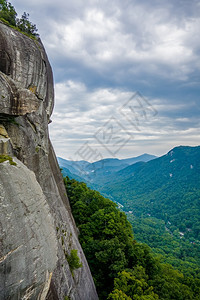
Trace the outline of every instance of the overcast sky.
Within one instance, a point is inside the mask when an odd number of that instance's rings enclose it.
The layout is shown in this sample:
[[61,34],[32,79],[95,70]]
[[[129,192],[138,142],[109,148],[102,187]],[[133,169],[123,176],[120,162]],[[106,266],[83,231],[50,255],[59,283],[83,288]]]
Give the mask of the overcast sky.
[[25,11],[30,14],[30,20],[36,25],[53,69],[55,85],[55,106],[50,127],[50,134],[57,156],[69,159],[94,161],[106,157],[116,157],[121,158],[132,157],[145,153],[160,155],[164,154],[177,145],[199,145],[200,129],[200,25],[200,0],[170,0],[166,1],[140,0],[100,0],[76,0],[72,1],[56,0],[13,0],[12,2],[19,16]]

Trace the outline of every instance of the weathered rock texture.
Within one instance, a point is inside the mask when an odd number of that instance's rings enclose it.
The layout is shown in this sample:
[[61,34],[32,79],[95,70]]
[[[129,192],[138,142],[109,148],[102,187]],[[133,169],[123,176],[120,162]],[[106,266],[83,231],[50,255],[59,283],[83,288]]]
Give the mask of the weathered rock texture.
[[9,294],[14,300],[20,295],[31,295],[37,300],[41,289],[41,295],[46,283],[50,278],[55,267],[55,263],[57,254],[57,248],[56,235],[54,230],[53,219],[50,213],[49,207],[41,188],[35,177],[35,174],[31,171],[21,162],[15,158],[16,166],[11,165],[8,161],[0,164],[0,194],[2,242],[1,246],[0,271],[3,276],[0,277],[1,299],[7,299]]
[[[0,154],[7,154],[15,158],[17,165],[12,165],[7,161],[0,163],[0,199],[1,203],[0,216],[0,299],[64,299],[66,295],[70,299],[91,300],[98,299],[92,277],[86,260],[79,243],[76,227],[73,219],[57,161],[48,134],[48,125],[53,106],[54,98],[52,72],[44,48],[40,41],[33,40],[0,22]],[[71,273],[65,254],[70,254],[72,249],[77,249],[83,266]]]

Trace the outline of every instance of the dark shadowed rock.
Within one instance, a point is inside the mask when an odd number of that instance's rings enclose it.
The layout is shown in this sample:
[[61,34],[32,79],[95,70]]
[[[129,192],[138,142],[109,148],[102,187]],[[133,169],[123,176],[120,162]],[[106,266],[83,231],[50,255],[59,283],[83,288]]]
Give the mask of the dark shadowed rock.
[[[4,208],[1,212],[4,216],[0,223],[0,282],[1,286],[0,299],[45,299],[47,294],[47,299],[63,299],[68,295],[70,299],[93,300],[98,298],[91,274],[86,260],[78,240],[77,229],[70,208],[59,167],[48,134],[48,125],[54,102],[53,80],[51,68],[41,42],[32,39],[7,26],[0,22],[0,150],[0,154],[5,154],[17,157],[17,166],[10,165],[8,161],[0,163],[0,174],[1,190],[0,199]],[[73,249],[77,249],[79,257],[83,266],[71,273],[66,257]]]

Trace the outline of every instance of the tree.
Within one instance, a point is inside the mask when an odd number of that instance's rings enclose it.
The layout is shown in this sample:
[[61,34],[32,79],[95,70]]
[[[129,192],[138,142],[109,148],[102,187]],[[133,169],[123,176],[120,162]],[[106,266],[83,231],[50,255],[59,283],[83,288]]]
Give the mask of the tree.
[[[141,299],[145,300],[146,299],[155,299],[153,300],[159,299],[157,295],[153,292],[153,287],[148,285],[148,277],[145,273],[145,269],[141,266],[137,266],[134,270],[126,271],[125,270],[118,274],[118,276],[114,281],[114,291],[110,295],[115,294],[115,291],[122,291],[125,295],[131,299],[137,300]],[[112,299],[114,298],[109,298]]]
[[109,295],[108,300],[133,300],[128,296],[122,291],[117,289],[116,289],[111,293]]
[[7,24],[13,26],[17,28],[24,33],[25,33],[30,36],[38,36],[37,31],[38,31],[35,24],[32,24],[29,20],[29,14],[25,12],[23,14],[21,18],[19,19],[17,18],[17,14],[14,7],[12,6],[10,2],[7,2],[7,0],[0,0],[0,19]]
[[15,26],[16,26],[16,18],[17,14],[14,7],[10,3],[5,0],[0,0],[0,19],[7,21],[10,25]]
[[17,20],[17,26],[21,31],[26,33],[30,35],[37,36],[37,30],[36,25],[32,24],[29,20],[29,14],[25,12],[24,12],[21,18]]

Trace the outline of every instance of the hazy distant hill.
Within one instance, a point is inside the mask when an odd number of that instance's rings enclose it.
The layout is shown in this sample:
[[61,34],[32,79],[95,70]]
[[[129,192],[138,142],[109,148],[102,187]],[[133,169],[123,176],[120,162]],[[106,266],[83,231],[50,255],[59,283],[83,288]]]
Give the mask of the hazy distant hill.
[[[86,182],[91,184],[89,185],[94,187],[94,185],[102,183],[106,180],[107,181],[110,177],[110,175],[115,173],[129,166],[130,165],[140,161],[146,162],[156,158],[156,156],[147,154],[144,154],[137,157],[130,158],[126,159],[108,158],[92,163],[84,161],[74,161],[66,160],[62,158],[58,157],[58,161],[60,166],[63,170],[63,175],[68,176],[77,180]],[[79,179],[76,179],[78,175]]]

